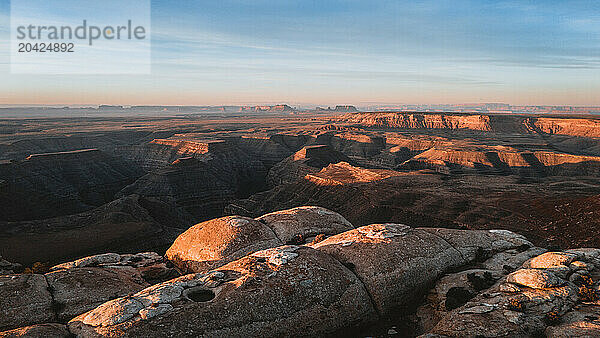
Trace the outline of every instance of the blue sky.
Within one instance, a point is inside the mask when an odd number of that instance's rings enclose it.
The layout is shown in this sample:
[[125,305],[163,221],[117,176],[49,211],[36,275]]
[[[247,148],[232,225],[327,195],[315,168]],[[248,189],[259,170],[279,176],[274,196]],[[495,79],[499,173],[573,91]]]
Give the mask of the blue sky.
[[285,102],[298,105],[323,104],[357,104],[504,102],[518,104],[553,104],[600,105],[600,1],[491,1],[481,0],[425,1],[287,0],[152,1],[152,75],[11,75],[9,64],[9,1],[0,0],[0,75],[0,104],[100,104],[249,104]]

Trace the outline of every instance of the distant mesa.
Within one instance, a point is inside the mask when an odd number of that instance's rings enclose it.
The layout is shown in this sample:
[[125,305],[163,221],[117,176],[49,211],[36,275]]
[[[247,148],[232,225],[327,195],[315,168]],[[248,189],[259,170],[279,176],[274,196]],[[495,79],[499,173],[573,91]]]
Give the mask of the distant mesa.
[[286,104],[280,104],[282,105],[262,106],[245,106],[240,108],[240,112],[292,112],[296,110],[290,106]]
[[321,111],[340,112],[358,112],[358,110],[355,106],[351,105],[338,105],[334,107],[336,108],[326,107],[328,108],[318,107],[316,109],[317,111]]

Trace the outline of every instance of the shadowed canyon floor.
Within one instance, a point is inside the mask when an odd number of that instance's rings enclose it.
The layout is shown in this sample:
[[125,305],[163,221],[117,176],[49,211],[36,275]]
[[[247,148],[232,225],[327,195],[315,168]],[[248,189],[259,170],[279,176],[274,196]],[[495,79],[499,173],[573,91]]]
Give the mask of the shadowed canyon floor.
[[391,112],[387,113],[311,114],[261,116],[189,115],[159,117],[1,120],[0,149],[0,280],[1,306],[0,335],[89,336],[195,335],[220,336],[340,335],[467,336],[567,336],[598,333],[598,249],[600,238],[600,119],[588,116],[481,115]]

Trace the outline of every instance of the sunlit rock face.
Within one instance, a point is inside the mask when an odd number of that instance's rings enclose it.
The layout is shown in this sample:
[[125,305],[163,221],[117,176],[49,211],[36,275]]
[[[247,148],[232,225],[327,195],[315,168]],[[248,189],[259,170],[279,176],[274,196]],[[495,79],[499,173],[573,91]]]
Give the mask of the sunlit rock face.
[[589,137],[600,137],[600,124],[597,120],[572,118],[546,118],[519,116],[448,114],[430,113],[426,114],[416,113],[353,113],[344,115],[337,121],[341,123],[348,123],[361,126],[402,129],[461,129],[491,132],[507,132],[516,133],[539,132],[551,135],[556,134],[563,135]]
[[250,218],[235,216],[229,216],[204,222],[193,226],[177,238],[171,247],[167,250],[166,257],[185,272],[205,272],[259,250],[275,247],[284,244],[266,224]]
[[[474,261],[484,255],[488,255],[522,246],[533,246],[524,238],[512,233],[492,233],[488,231],[467,231],[444,229],[411,228],[405,225],[395,224],[377,224],[366,226],[331,237],[314,245],[316,249],[326,252],[353,269],[365,284],[380,312],[387,313],[411,311],[413,306],[432,283],[449,270],[463,266]],[[390,283],[395,283],[393,288],[389,288]]]
[[278,185],[291,183],[303,177],[307,174],[317,172],[332,163],[347,162],[351,160],[342,153],[337,151],[326,145],[314,145],[305,147],[291,156],[278,163],[269,171],[268,178],[269,187],[274,187]]
[[255,219],[238,216],[229,216],[208,221],[195,225],[179,236],[167,251],[166,257],[185,272],[205,272],[257,251],[286,244],[302,244],[313,241],[317,236],[324,238],[353,228],[352,224],[340,215],[324,208],[307,206],[271,213]]

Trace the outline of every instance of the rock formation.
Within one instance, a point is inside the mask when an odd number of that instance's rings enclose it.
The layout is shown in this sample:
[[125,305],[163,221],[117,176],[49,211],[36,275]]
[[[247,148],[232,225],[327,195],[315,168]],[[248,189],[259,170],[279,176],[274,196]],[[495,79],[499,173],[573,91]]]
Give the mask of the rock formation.
[[12,263],[8,261],[3,259],[1,255],[0,258],[0,275],[12,274],[21,272],[23,269],[22,265],[17,263]]
[[265,224],[272,229],[275,234],[283,243],[290,244],[302,244],[312,242],[319,235],[321,239],[347,231],[354,228],[352,224],[339,214],[321,207],[305,206],[281,211],[274,212],[262,216],[256,219]]
[[600,124],[597,120],[570,118],[546,118],[509,115],[484,115],[425,113],[415,113],[387,112],[385,113],[356,113],[346,114],[337,121],[341,123],[347,123],[367,127],[406,129],[432,129],[469,130],[491,132],[499,132],[520,133],[537,132],[551,135],[556,134],[573,136],[594,137],[600,137]]
[[83,258],[74,262],[64,263],[51,268],[50,272],[43,274],[0,274],[0,330],[7,330],[35,324],[54,322],[65,322],[82,313],[91,310],[105,302],[149,287],[150,283],[172,278],[177,275],[173,269],[168,267],[163,258],[154,253],[141,253],[132,255],[105,254]]
[[313,145],[305,147],[291,156],[280,162],[270,169],[267,180],[270,187],[274,187],[279,185],[292,183],[310,173],[317,172],[330,164],[334,164],[340,162],[348,162],[351,160],[343,154],[330,148],[328,145]]
[[[595,336],[600,332],[597,323],[600,294],[597,289],[600,263],[600,249],[573,249],[562,252],[550,252],[535,246],[522,236],[505,230],[462,230],[439,228],[414,228],[400,224],[374,224],[354,229],[342,216],[321,208],[303,207],[262,216],[257,220],[236,216],[218,219],[197,225],[177,239],[167,256],[193,273],[178,276],[164,259],[153,253],[131,255],[105,254],[87,257],[55,266],[46,274],[0,275],[1,336],[17,336],[21,334],[89,337],[144,336],[209,336],[213,337],[264,336],[378,335],[384,333],[426,337],[503,336]],[[306,245],[282,245],[282,240],[302,233],[307,237],[319,232],[332,236],[319,238]],[[181,256],[188,253],[186,265],[181,265]]]
[[336,332],[341,329],[361,323],[375,314],[366,291],[359,279],[335,259],[319,251],[306,247],[287,246],[258,252],[228,264],[218,270],[205,274],[187,275],[142,291],[128,298],[121,298],[103,305],[71,321],[68,328],[76,334],[83,336],[120,336],[175,335],[223,337],[254,336],[313,336]]
[[282,243],[267,225],[250,218],[230,216],[204,222],[193,226],[177,238],[171,247],[167,250],[166,257],[185,272],[205,272],[247,255],[256,251],[281,245]]
[[323,239],[327,237],[354,228],[351,224],[340,215],[320,207],[302,207],[293,209],[276,212],[254,219],[237,216],[230,216],[203,222],[192,227],[177,238],[171,247],[167,250],[166,257],[182,270],[189,273],[194,272],[205,272],[257,251],[286,244],[303,244],[311,241],[317,236]]

